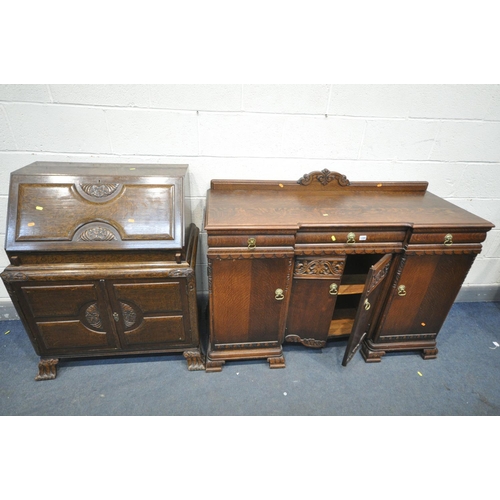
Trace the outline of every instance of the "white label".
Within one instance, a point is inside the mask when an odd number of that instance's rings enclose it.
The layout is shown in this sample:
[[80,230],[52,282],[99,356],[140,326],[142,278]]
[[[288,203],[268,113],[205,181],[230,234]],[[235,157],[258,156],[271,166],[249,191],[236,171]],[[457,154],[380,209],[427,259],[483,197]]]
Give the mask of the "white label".
[[367,240],[367,236],[365,235],[360,235],[359,237],[359,241],[365,241]]

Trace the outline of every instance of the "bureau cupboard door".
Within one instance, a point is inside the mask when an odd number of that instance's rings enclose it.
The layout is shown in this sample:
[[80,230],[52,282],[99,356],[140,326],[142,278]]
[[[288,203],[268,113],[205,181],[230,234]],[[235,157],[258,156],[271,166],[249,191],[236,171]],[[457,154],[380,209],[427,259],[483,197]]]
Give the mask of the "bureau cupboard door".
[[64,282],[52,283],[21,284],[19,287],[20,303],[30,328],[30,334],[34,342],[39,347],[40,355],[57,355],[87,353],[94,351],[113,350],[118,349],[118,343],[108,315],[107,304],[104,288],[100,282],[76,282],[72,283]]
[[363,292],[361,296],[353,326],[347,345],[342,364],[344,367],[350,361],[359,348],[368,331],[373,313],[382,288],[381,284],[384,282],[389,270],[392,258],[392,254],[387,254],[369,269]]
[[242,253],[243,258],[233,259],[224,258],[220,260],[216,257],[211,259],[211,288],[210,299],[211,321],[211,346],[216,349],[261,347],[262,343],[279,346],[283,341],[289,293],[288,289],[293,256],[293,249],[288,256],[265,255],[261,250],[258,257],[250,253]]
[[189,310],[186,279],[173,280],[167,279],[131,283],[114,281],[108,283],[108,288],[114,321],[116,325],[122,348],[130,350],[153,349],[161,350],[178,346],[180,348],[191,342],[191,329],[188,311]]
[[424,339],[436,336],[443,324],[467,274],[477,254],[471,253],[461,254],[406,255],[399,281],[392,286],[387,309],[382,319],[377,338],[374,340],[391,341],[405,340],[401,337],[412,335],[417,341],[419,337]]

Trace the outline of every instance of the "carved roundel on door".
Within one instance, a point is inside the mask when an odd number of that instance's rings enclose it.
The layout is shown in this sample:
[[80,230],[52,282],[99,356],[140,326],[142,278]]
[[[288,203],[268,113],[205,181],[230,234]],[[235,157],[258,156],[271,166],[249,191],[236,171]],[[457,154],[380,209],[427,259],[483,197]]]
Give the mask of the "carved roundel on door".
[[143,317],[139,308],[131,303],[120,301],[119,303],[125,329],[133,329],[137,327],[143,321]]
[[91,303],[84,305],[82,309],[81,318],[82,322],[94,330],[103,330],[103,325],[102,320],[98,306],[96,301]]

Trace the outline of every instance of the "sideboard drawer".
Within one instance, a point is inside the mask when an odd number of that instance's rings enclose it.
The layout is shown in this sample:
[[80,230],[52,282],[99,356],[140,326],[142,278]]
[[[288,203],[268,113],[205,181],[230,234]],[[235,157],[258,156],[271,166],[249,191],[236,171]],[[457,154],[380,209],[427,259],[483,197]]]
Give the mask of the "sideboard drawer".
[[236,235],[208,235],[208,247],[241,247],[254,248],[280,246],[293,246],[295,241],[294,235],[277,235],[269,234],[247,233],[246,234]]
[[455,243],[478,243],[483,242],[486,238],[486,232],[473,232],[469,233],[461,232],[455,232],[452,230],[447,232],[427,233],[413,233],[410,238],[409,243],[412,244],[441,244],[449,246]]
[[300,244],[305,243],[361,243],[390,242],[400,242],[404,241],[406,235],[406,231],[367,231],[363,229],[354,229],[351,231],[337,231],[334,229],[328,232],[297,232],[296,242]]

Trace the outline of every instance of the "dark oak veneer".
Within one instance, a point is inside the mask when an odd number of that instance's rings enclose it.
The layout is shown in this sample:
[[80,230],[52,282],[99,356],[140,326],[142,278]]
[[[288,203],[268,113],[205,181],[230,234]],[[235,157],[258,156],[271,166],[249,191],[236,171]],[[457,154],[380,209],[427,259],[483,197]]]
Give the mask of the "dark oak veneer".
[[386,352],[417,349],[426,360],[437,356],[436,337],[481,246],[493,224],[428,192],[428,182],[350,182],[344,175],[325,170],[304,175],[299,181],[213,180],[207,195],[205,226],[208,237],[209,307],[209,343],[206,364],[207,371],[220,371],[225,361],[236,359],[266,358],[272,368],[285,367],[282,349],[283,342],[299,342],[310,347],[323,347],[329,339],[348,337],[348,343],[342,364],[346,365],[359,348],[366,362],[379,361]]
[[183,352],[190,370],[206,369],[199,341],[195,270],[199,229],[190,222],[190,213],[186,206],[187,187],[187,165],[78,164],[37,162],[11,173],[7,231],[5,248],[11,263],[1,276],[37,354],[41,357],[37,380],[54,379],[59,358],[69,358],[173,352]]

